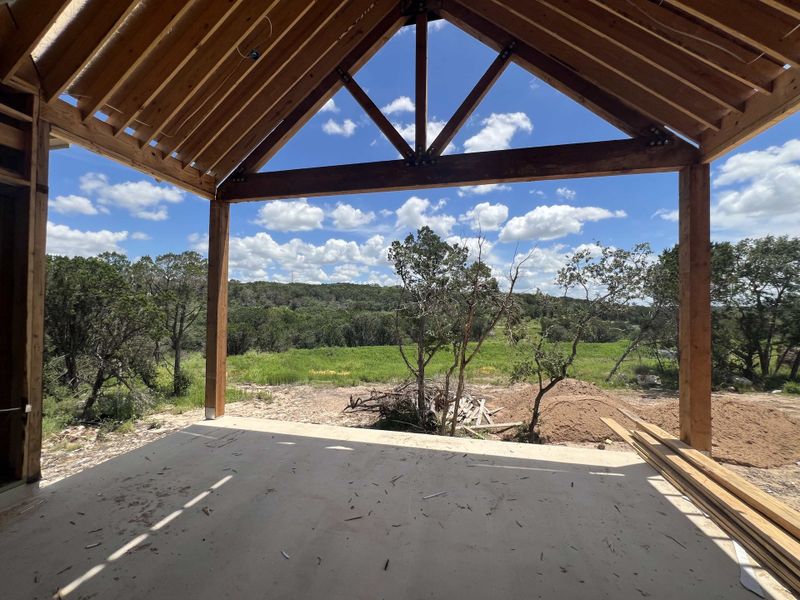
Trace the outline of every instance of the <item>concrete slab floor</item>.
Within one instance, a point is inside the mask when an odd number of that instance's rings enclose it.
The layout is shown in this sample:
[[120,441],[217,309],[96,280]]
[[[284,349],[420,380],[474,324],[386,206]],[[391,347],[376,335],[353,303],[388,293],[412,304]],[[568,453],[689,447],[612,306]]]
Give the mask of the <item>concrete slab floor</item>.
[[[84,598],[301,599],[644,598],[753,599],[739,581],[740,567],[727,537],[635,454],[561,447],[525,445],[228,417],[198,424],[36,492],[31,499],[0,516],[0,597],[4,599]],[[770,598],[784,597],[763,572],[758,575]]]

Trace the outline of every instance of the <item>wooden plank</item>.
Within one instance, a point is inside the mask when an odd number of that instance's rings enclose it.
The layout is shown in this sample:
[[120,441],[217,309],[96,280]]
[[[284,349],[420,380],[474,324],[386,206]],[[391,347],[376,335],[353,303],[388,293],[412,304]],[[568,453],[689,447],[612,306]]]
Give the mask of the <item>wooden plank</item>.
[[421,2],[415,18],[415,152],[420,157],[427,149],[428,81],[428,13],[426,3]]
[[44,97],[48,102],[57,98],[89,62],[103,45],[117,30],[138,4],[140,0],[89,0],[69,23],[65,30],[58,35],[36,63],[44,91]]
[[0,82],[9,79],[18,70],[24,60],[30,60],[30,55],[48,30],[69,3],[69,0],[17,0],[11,4],[6,3],[0,10],[7,10],[12,18],[12,22],[17,25],[14,31],[3,31],[0,37],[3,41],[0,45]]
[[10,117],[18,121],[26,122],[28,123],[32,122],[32,116],[2,102],[0,102],[0,114]]
[[765,4],[775,9],[784,13],[793,19],[800,21],[800,1],[796,0],[760,0]]
[[21,129],[0,121],[0,145],[1,145],[18,150],[24,150],[27,146],[26,132]]
[[718,132],[707,132],[701,135],[701,148],[704,162],[711,162],[775,124],[800,110],[800,76],[797,69],[789,69],[777,78],[771,95],[756,94],[747,101],[743,114],[730,116],[723,118]]
[[710,66],[702,61],[692,60],[685,53],[664,41],[622,19],[618,19],[608,12],[584,0],[537,0],[542,4],[568,18],[575,24],[598,35],[605,43],[616,47],[618,52],[629,53],[641,59],[670,79],[675,79],[730,110],[739,111],[744,102],[753,92],[753,87],[729,76],[728,74]]
[[[477,430],[500,429],[508,429],[514,427],[518,427],[523,425],[523,422],[519,421],[517,422],[512,422],[492,424],[486,424],[482,425],[478,424],[469,426],[471,428]],[[466,429],[469,427],[463,424],[461,424],[456,426],[456,429]]]
[[633,446],[633,438],[631,432],[613,419],[605,417],[601,417],[601,421],[609,427],[612,431],[624,441]]
[[649,423],[641,423],[640,427],[676,452],[695,467],[743,501],[783,528],[790,534],[800,539],[800,513],[776,499],[734,472],[724,467],[704,454],[689,446],[673,435],[657,426]]
[[341,69],[340,76],[345,88],[350,92],[353,97],[372,120],[383,134],[395,147],[401,155],[408,159],[413,159],[415,152],[392,124],[388,120],[377,106],[368,95],[348,73]]
[[[518,42],[512,59],[562,92],[596,112],[616,126],[629,133],[631,128],[647,130],[655,124],[660,127],[666,125],[695,141],[707,127],[666,103],[645,89],[635,85],[591,57],[551,35],[545,30],[519,18],[508,12],[480,2],[459,0],[443,0],[442,12],[452,21],[485,43],[497,49],[514,40]],[[527,47],[522,41],[527,39],[536,40],[536,49]]]
[[710,66],[718,69],[759,91],[769,93],[772,87],[772,82],[783,70],[782,66],[748,46],[739,44],[728,36],[724,35],[664,6],[645,0],[590,0],[596,5],[629,22],[659,38],[695,59],[701,60]]
[[236,10],[213,35],[204,42],[193,60],[189,61],[173,78],[169,86],[161,91],[141,112],[135,136],[145,145],[160,134],[167,124],[179,113],[186,114],[179,119],[187,122],[191,115],[210,111],[211,107],[204,106],[205,101],[211,102],[216,93],[236,86],[243,76],[255,65],[255,61],[241,54],[256,49],[263,58],[294,23],[294,14],[287,10],[272,11],[280,1],[272,0],[265,4],[246,2],[238,6]]
[[243,0],[194,0],[187,15],[178,23],[172,32],[163,39],[133,74],[125,79],[107,102],[109,121],[118,134],[122,134],[134,121],[144,107],[162,90],[169,85],[172,79],[195,55],[205,40],[211,37]]
[[759,0],[737,0],[736,10],[731,10],[730,0],[669,0],[669,3],[686,13],[722,31],[795,68],[800,67],[800,47],[796,21],[784,14],[774,11]]
[[21,187],[29,187],[30,183],[26,178],[22,177],[19,173],[3,167],[0,167],[0,183],[12,186]]
[[648,146],[647,140],[631,139],[615,141],[584,143],[442,156],[433,164],[410,166],[403,160],[249,174],[229,178],[219,189],[219,197],[232,201],[254,200],[404,190],[510,182],[523,182],[566,178],[677,171],[696,157],[696,150],[685,142],[664,146]]
[[211,201],[210,208],[208,259],[208,287],[206,362],[205,413],[206,419],[215,419],[224,415],[225,406],[227,349],[229,232],[230,204],[216,199]]
[[428,156],[433,157],[440,156],[458,132],[463,126],[508,65],[514,44],[513,43],[499,52],[497,57],[493,61],[479,80],[445,125],[428,149]]
[[[521,19],[547,33],[587,58],[599,63],[632,85],[643,89],[678,111],[702,124],[707,128],[716,128],[719,120],[727,113],[728,109],[711,100],[674,77],[654,69],[651,64],[636,55],[628,53],[610,44],[599,35],[587,29],[577,28],[575,22],[542,4],[525,0],[499,0],[493,0],[506,9],[512,19]],[[495,6],[489,6],[481,0],[462,0],[467,6],[482,4],[499,19]]]
[[175,149],[184,164],[192,164],[203,154],[214,156],[218,151],[204,152],[218,139],[220,145],[226,146],[235,142],[232,138],[240,133],[235,124],[239,116],[256,103],[259,96],[269,92],[273,86],[280,86],[278,76],[282,74],[293,82],[304,75],[304,71],[296,70],[293,58],[298,58],[312,63],[319,58],[315,49],[325,36],[336,38],[342,31],[335,32],[326,26],[338,12],[346,0],[317,0],[296,24],[286,34],[267,56],[257,62],[255,66],[236,88],[225,90],[224,98],[212,112],[198,116],[192,133]]
[[712,447],[711,426],[711,313],[710,290],[710,189],[708,165],[695,164],[686,167],[680,171],[679,184],[680,193],[679,206],[679,269],[680,291],[679,327],[680,349],[679,381],[680,401],[680,436],[682,440],[697,449],[710,452]]
[[283,88],[277,82],[268,90],[269,94],[259,98],[259,102],[245,113],[249,118],[242,121],[240,130],[244,132],[233,146],[223,150],[223,144],[215,142],[208,153],[218,156],[211,167],[220,180],[242,164],[245,171],[259,168],[291,138],[342,85],[336,68],[342,68],[353,74],[400,28],[403,18],[399,5],[391,0],[380,0],[340,39],[333,43],[328,53],[323,55],[298,81],[289,80]]
[[172,29],[188,12],[192,5],[191,1],[179,2],[175,0],[152,0],[135,13],[114,39],[89,66],[76,86],[79,92],[78,99],[78,107],[85,121],[104,106],[110,97],[119,87],[153,52]]
[[115,136],[111,126],[96,119],[91,119],[84,123],[78,110],[63,101],[59,100],[41,107],[42,118],[52,124],[52,131],[55,136],[152,175],[158,179],[165,180],[191,192],[207,198],[213,197],[217,181],[212,177],[201,173],[195,169],[184,169],[180,162],[171,158],[164,160],[159,151],[149,146],[140,148],[134,139],[126,134]]

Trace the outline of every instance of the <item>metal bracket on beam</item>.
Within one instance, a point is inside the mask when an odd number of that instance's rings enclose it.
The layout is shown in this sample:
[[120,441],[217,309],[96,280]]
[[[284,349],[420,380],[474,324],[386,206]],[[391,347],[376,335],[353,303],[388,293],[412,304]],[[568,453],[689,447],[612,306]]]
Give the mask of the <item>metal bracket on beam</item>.
[[654,125],[650,127],[650,134],[647,145],[651,147],[668,145],[674,143],[674,134],[663,128]]

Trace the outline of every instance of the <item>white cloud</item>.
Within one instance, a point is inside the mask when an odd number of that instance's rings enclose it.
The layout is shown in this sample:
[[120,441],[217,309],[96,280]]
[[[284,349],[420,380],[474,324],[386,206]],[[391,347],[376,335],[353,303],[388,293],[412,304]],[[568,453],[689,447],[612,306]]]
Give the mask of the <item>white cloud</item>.
[[355,229],[370,223],[375,219],[375,213],[371,211],[365,212],[348,204],[343,203],[339,203],[336,208],[332,211],[331,215],[334,221],[334,226],[338,229]]
[[382,112],[389,115],[402,112],[415,112],[415,103],[407,96],[401,96],[396,98],[382,108]]
[[83,196],[73,195],[67,195],[65,196],[58,196],[54,199],[49,201],[49,205],[52,210],[60,214],[76,214],[93,215],[98,214],[98,209],[92,203],[90,199]]
[[132,240],[143,241],[152,240],[151,236],[143,232],[133,232],[130,236]]
[[168,211],[167,204],[182,203],[184,196],[184,192],[174,186],[153,184],[145,180],[124,182],[116,184],[111,184],[107,176],[103,174],[90,172],[80,177],[80,184],[81,190],[88,194],[96,197],[97,203],[107,207],[116,207],[123,208],[135,217],[148,220],[160,221],[168,218]]
[[502,204],[491,204],[487,202],[483,202],[476,205],[459,218],[460,221],[469,223],[472,230],[477,231],[495,231],[499,230],[508,217],[509,210],[507,206]]
[[518,131],[532,132],[533,126],[527,115],[521,111],[513,113],[493,113],[481,122],[483,128],[475,135],[464,141],[465,152],[477,152],[506,149],[510,147],[511,140]]
[[442,202],[435,206],[431,206],[430,200],[412,196],[399,208],[395,212],[397,216],[396,227],[414,230],[426,225],[441,235],[449,235],[456,222],[456,218],[450,215],[436,213],[444,206]]
[[508,221],[500,233],[499,239],[505,242],[523,240],[550,240],[562,237],[567,235],[581,233],[584,222],[591,222],[611,218],[621,218],[627,216],[624,211],[618,211],[612,212],[603,208],[595,207],[575,207],[567,205],[553,205],[537,207],[523,216],[515,217]]
[[324,217],[324,212],[322,208],[310,205],[304,197],[300,199],[290,201],[282,200],[270,201],[262,206],[254,222],[268,229],[278,231],[308,231],[321,228]]
[[[397,123],[393,123],[394,126],[405,140],[413,147],[415,143],[415,123],[410,123],[406,125]],[[446,121],[435,120],[427,122],[426,136],[429,144],[434,141],[446,124]],[[442,154],[450,154],[456,150],[456,146],[451,142],[445,149]]]
[[340,110],[336,104],[334,98],[330,98],[319,110],[320,114],[321,113],[329,112],[334,114],[340,112]]
[[800,149],[800,139],[791,139],[781,146],[770,147],[764,150],[740,153],[731,157],[722,164],[713,182],[715,189],[723,188],[715,194],[719,198],[711,211],[711,224],[715,231],[727,231],[738,236],[756,236],[770,234],[796,234],[800,227]]
[[663,220],[673,222],[677,222],[679,218],[678,210],[673,210],[661,208],[654,212],[651,218],[659,217]]
[[485,195],[492,192],[501,191],[510,191],[511,187],[504,184],[480,184],[482,185],[468,186],[463,186],[459,187],[458,194],[461,197],[472,195]]
[[327,135],[337,135],[345,137],[351,137],[355,132],[357,125],[350,119],[346,119],[340,123],[332,119],[330,119],[323,124],[322,129]]
[[556,191],[556,195],[561,198],[570,201],[575,199],[577,194],[576,191],[566,187],[559,187]]
[[429,32],[434,32],[442,30],[447,24],[446,19],[440,19],[433,21],[428,21],[428,28]]
[[47,226],[47,250],[48,254],[71,256],[93,256],[105,252],[117,252],[124,253],[124,251],[118,244],[126,240],[129,235],[127,231],[112,232],[108,230],[92,231],[82,231],[48,221]]

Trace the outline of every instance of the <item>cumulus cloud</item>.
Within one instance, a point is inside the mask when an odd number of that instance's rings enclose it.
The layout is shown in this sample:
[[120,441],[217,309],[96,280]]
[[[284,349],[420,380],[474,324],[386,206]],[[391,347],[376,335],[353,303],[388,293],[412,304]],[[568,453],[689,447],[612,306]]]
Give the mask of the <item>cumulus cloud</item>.
[[125,253],[119,244],[127,239],[129,235],[127,231],[112,232],[108,230],[90,231],[82,231],[48,221],[47,226],[47,250],[49,254],[69,256],[93,256],[105,252],[114,252]]
[[338,229],[354,229],[368,224],[374,220],[376,215],[371,211],[365,212],[348,204],[343,203],[339,203],[336,208],[332,211],[331,215],[334,222],[334,226]]
[[349,119],[345,119],[341,123],[329,118],[322,126],[322,130],[329,135],[336,135],[349,138],[354,134],[357,127],[356,123]]
[[508,217],[509,210],[507,206],[502,204],[491,204],[487,202],[483,202],[476,205],[459,218],[460,221],[469,223],[472,230],[477,231],[495,231],[499,230]]
[[334,98],[330,98],[320,109],[319,112],[324,113],[328,112],[331,113],[338,113],[340,110],[336,104]]
[[464,141],[464,152],[477,152],[495,150],[501,150],[509,148],[513,136],[519,131],[530,133],[533,129],[533,125],[527,115],[521,111],[513,113],[493,113],[481,122],[483,128],[475,135]]
[[176,187],[167,185],[157,185],[144,180],[123,182],[115,184],[110,183],[107,175],[91,172],[80,177],[80,187],[83,192],[96,198],[97,203],[106,207],[117,207],[125,210],[134,217],[149,220],[160,221],[168,218],[168,205],[182,202],[184,198],[184,192]]
[[415,112],[415,103],[407,96],[401,96],[396,98],[382,108],[382,112],[389,115],[404,112]]
[[797,193],[800,188],[800,139],[793,139],[780,146],[775,146],[762,150],[742,153],[732,156],[723,163],[713,181],[717,201],[711,211],[711,221],[713,229],[726,231],[743,236],[753,236],[769,234],[796,234],[800,227],[800,198]]
[[627,216],[624,211],[617,211],[613,212],[599,207],[576,207],[568,205],[537,206],[538,207],[524,215],[510,219],[503,228],[499,235],[500,240],[506,242],[524,240],[550,240],[559,238],[567,235],[581,233],[584,222],[592,222],[612,218],[621,218]]
[[324,217],[324,212],[322,208],[310,205],[305,198],[295,200],[279,200],[268,202],[259,210],[255,223],[271,230],[278,231],[308,231],[321,228]]
[[[446,121],[437,120],[427,121],[426,135],[429,145],[437,137],[446,124]],[[415,142],[415,123],[410,123],[405,125],[397,123],[393,123],[394,126],[405,140],[414,147]],[[456,146],[451,142],[445,149],[443,154],[450,154],[456,150]]]
[[566,187],[559,187],[556,191],[556,195],[560,198],[567,200],[574,200],[577,194],[576,191]]
[[673,222],[678,222],[679,218],[678,210],[673,210],[661,208],[654,212],[651,218],[655,218],[657,217],[663,220]]
[[151,236],[143,232],[133,232],[130,236],[132,240],[143,241],[152,240]]
[[456,222],[455,217],[437,212],[445,205],[442,201],[433,207],[428,199],[412,196],[399,208],[395,211],[397,218],[396,227],[401,228],[415,230],[426,225],[441,235],[449,235]]
[[482,185],[468,186],[461,186],[457,192],[460,197],[463,197],[471,195],[485,195],[493,192],[502,191],[507,191],[512,190],[510,186],[503,184],[480,184]]
[[90,199],[83,196],[73,195],[68,195],[64,196],[59,196],[49,201],[49,207],[55,212],[62,214],[73,214],[94,215],[99,213],[98,209],[92,203]]

